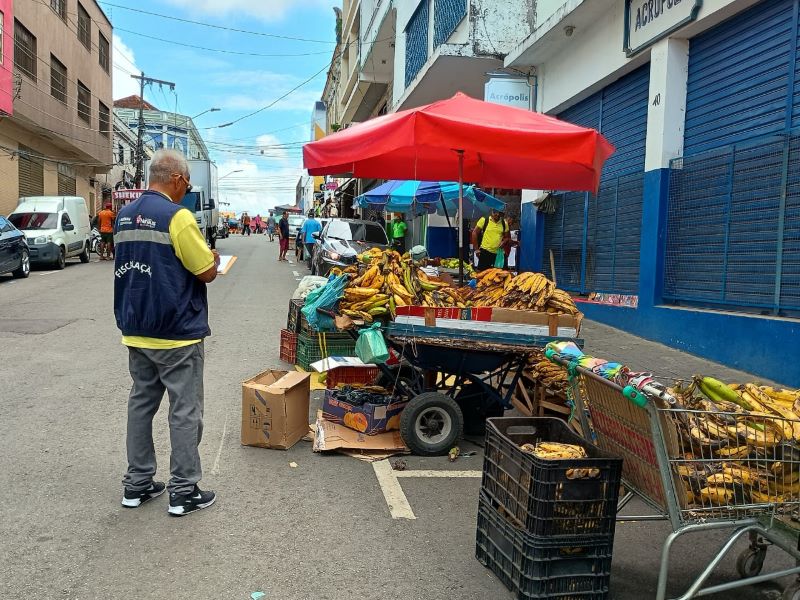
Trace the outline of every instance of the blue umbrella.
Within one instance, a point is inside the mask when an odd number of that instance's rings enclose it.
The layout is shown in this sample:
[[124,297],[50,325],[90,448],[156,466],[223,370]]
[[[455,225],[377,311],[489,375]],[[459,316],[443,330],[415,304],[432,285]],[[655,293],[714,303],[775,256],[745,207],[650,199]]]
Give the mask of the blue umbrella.
[[[381,208],[390,212],[413,213],[418,214],[438,212],[445,215],[454,214],[458,209],[459,186],[457,182],[426,182],[410,180],[405,181],[391,180],[355,198],[354,205],[364,208],[368,207]],[[478,215],[486,215],[492,210],[505,210],[505,203],[474,186],[464,186],[464,218],[472,218]]]

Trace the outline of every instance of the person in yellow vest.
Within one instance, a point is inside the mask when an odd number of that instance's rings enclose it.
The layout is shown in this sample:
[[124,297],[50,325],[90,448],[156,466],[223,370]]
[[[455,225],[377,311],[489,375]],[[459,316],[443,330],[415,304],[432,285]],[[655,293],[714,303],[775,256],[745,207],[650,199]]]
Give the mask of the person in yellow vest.
[[480,271],[494,267],[498,252],[510,239],[510,227],[503,212],[493,210],[489,218],[481,217],[472,231],[471,236],[472,245],[478,254],[478,263],[477,270]]

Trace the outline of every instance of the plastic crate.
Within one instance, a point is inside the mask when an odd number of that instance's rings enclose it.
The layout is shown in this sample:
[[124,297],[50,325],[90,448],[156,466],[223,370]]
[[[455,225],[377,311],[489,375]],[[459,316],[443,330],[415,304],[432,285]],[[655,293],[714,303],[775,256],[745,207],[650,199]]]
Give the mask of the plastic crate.
[[289,308],[287,322],[287,328],[290,332],[297,333],[300,331],[301,319],[301,310],[305,301],[301,299],[292,299],[289,304]]
[[297,356],[297,334],[287,329],[282,329],[280,336],[280,352],[279,356],[281,360],[291,364],[295,364]]
[[380,373],[379,367],[353,366],[346,366],[344,367],[337,367],[329,370],[326,381],[327,389],[334,389],[340,385],[350,385],[355,384],[370,385],[374,384]]
[[594,542],[574,539],[544,538],[527,534],[503,516],[502,509],[493,504],[485,494],[480,494],[476,538],[476,558],[496,575],[520,600],[539,599],[560,600],[604,600],[608,598],[612,557],[612,543]]
[[315,362],[330,356],[355,356],[355,341],[347,334],[322,334],[326,342],[327,353],[323,356],[322,350],[320,346],[318,334],[309,335],[301,333],[297,335],[297,364],[306,371],[310,370],[310,365]]
[[[622,459],[614,457],[591,445],[569,429],[563,421],[555,418],[508,417],[487,419],[482,490],[494,501],[505,510],[509,517],[530,534],[541,536],[577,536],[613,540],[622,467]],[[527,443],[535,444],[540,441],[559,442],[583,446],[589,458],[583,459],[543,460],[521,450],[520,446]],[[596,469],[597,476],[589,478],[572,478],[572,469]]]

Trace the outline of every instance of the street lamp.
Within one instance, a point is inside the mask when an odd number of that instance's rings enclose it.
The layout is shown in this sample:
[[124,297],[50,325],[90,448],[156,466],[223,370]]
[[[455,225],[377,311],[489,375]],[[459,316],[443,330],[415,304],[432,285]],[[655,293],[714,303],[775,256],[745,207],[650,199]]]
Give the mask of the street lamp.
[[219,181],[233,174],[238,173],[244,172],[244,170],[242,169],[237,169],[239,170],[234,170],[221,177],[218,178],[218,182]]
[[[191,117],[186,117],[179,125],[177,122],[172,126],[176,127],[182,126],[194,119],[198,118],[198,117],[210,112],[218,112],[222,110],[221,108],[214,107],[205,110]],[[176,115],[176,119],[177,121],[177,112]]]

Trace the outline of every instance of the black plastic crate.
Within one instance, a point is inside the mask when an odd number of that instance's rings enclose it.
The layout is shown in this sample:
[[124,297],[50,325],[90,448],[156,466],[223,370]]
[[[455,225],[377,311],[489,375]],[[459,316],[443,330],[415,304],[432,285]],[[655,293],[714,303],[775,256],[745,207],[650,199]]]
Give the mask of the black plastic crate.
[[305,301],[301,299],[291,299],[289,305],[287,324],[286,329],[293,333],[299,333],[301,324],[301,310]]
[[[622,467],[622,459],[614,457],[591,445],[569,429],[563,421],[555,418],[508,417],[487,419],[482,490],[494,501],[505,510],[509,517],[530,534],[542,536],[589,536],[597,539],[609,536],[613,540]],[[520,446],[527,443],[534,444],[541,441],[559,442],[582,446],[589,457],[584,459],[543,460],[523,451]],[[591,477],[576,477],[575,469],[595,469]]]
[[501,508],[495,505],[484,493],[480,494],[476,539],[476,558],[499,578],[507,588],[514,592],[519,600],[545,599],[552,600],[606,600],[609,596],[610,573],[612,558],[612,544],[587,540],[542,538],[525,533],[504,516]]

